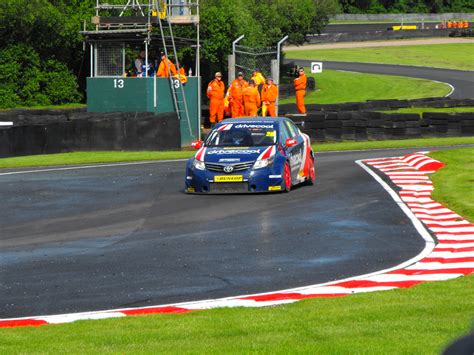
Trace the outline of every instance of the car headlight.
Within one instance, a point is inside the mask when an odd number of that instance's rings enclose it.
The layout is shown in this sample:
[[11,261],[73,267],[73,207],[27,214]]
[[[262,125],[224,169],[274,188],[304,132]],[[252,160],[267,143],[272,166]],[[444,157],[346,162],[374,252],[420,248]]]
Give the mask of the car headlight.
[[196,158],[193,162],[193,167],[199,170],[205,170],[205,163],[202,161],[196,160]]
[[265,159],[256,161],[254,164],[253,168],[256,169],[264,168],[269,166],[273,163],[273,159],[271,158],[267,159]]

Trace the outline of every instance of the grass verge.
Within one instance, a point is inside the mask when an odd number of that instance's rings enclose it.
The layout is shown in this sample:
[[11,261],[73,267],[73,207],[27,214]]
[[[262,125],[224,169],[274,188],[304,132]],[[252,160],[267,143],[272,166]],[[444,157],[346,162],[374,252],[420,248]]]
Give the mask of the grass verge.
[[84,108],[88,106],[86,104],[78,103],[67,103],[69,104],[57,105],[36,106],[24,106],[16,107],[8,109],[0,109],[0,111],[8,111],[14,109],[65,109],[71,109]]
[[442,161],[446,163],[446,167],[438,171],[432,178],[434,184],[436,188],[433,194],[434,199],[448,207],[472,222],[474,222],[474,179],[473,175],[474,169],[474,148],[459,149],[434,152],[430,154],[433,158]]
[[[474,307],[474,275],[450,281],[426,283],[412,288],[353,295],[339,298],[306,300],[289,305],[259,309],[236,308],[201,311],[183,315],[140,316],[117,319],[83,321],[67,324],[22,328],[0,329],[0,353],[91,353],[154,353],[158,352],[189,353],[325,353],[368,353],[375,354],[396,353],[437,354],[452,340],[468,332],[472,323],[472,311]],[[447,205],[453,208],[450,201],[473,201],[472,196],[464,192],[464,187],[472,187],[471,174],[459,173],[472,171],[473,147],[432,153],[433,157],[440,159],[448,165],[434,175],[435,191],[447,199]],[[467,210],[466,216],[472,220],[474,216],[472,208]]]
[[[450,44],[421,45],[405,46],[401,50],[400,46],[386,47],[360,48],[328,49],[321,49],[301,51],[285,51],[286,58],[297,59],[338,61],[349,62],[358,62],[388,64],[398,64],[464,70],[474,70],[474,45],[471,43],[454,43]],[[457,53],[461,55],[452,55]]]
[[[325,70],[320,74],[311,74],[309,69],[307,69],[308,76],[314,77],[316,82],[317,91],[307,91],[305,99],[305,103],[310,104],[314,103],[321,104],[328,104],[350,102],[363,102],[368,100],[405,99],[413,99],[431,97],[442,97],[448,94],[452,90],[449,86],[445,84],[428,80],[394,76]],[[294,96],[279,100],[280,104],[291,103],[295,102]]]
[[381,112],[390,114],[395,113],[415,113],[420,115],[420,116],[425,112],[440,112],[455,113],[470,112],[474,112],[474,107],[461,107],[439,108],[434,108],[418,107],[415,107],[411,108],[404,108],[396,110],[384,111]]
[[468,332],[473,314],[467,310],[474,310],[474,275],[451,281],[427,283],[413,288],[353,295],[339,298],[306,300],[294,304],[260,309],[219,309],[180,315],[139,316],[120,319],[82,321],[70,324],[25,328],[0,329],[0,353],[68,353],[93,354],[102,353],[261,353],[324,353],[351,354],[358,353],[387,354],[392,353],[437,354],[452,340]]
[[[18,168],[69,165],[110,163],[129,162],[156,160],[184,159],[192,157],[196,152],[193,150],[183,150],[179,151],[152,151],[132,152],[108,151],[86,152],[78,152],[55,154],[26,156],[20,157],[4,158],[0,159],[0,168],[9,169]],[[417,147],[442,146],[448,146],[468,144],[474,144],[474,137],[451,137],[447,138],[431,138],[383,141],[345,142],[321,143],[313,143],[314,152],[344,151],[353,150],[378,149],[400,148]]]

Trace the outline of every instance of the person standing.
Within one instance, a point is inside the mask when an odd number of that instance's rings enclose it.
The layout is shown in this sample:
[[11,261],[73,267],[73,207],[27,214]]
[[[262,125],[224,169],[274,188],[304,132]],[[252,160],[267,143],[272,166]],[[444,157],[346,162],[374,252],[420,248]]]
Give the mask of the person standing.
[[259,69],[255,69],[251,78],[252,81],[253,79],[258,90],[261,95],[263,85],[265,84],[266,80],[264,76]]
[[266,85],[263,85],[261,98],[262,102],[262,116],[265,117],[265,116],[276,117],[276,101],[278,97],[278,86],[273,83],[273,79],[269,77],[266,81]]
[[135,60],[134,65],[134,70],[137,77],[141,77],[145,76],[144,72],[145,62],[145,51],[141,50],[139,54]]
[[299,76],[295,79],[294,80],[294,87],[296,95],[296,103],[298,112],[303,114],[306,113],[306,109],[304,101],[304,99],[306,92],[307,78],[304,71],[304,68],[299,68],[298,73]]
[[243,94],[244,107],[245,111],[245,116],[252,117],[257,117],[258,109],[261,105],[261,100],[260,95],[256,86],[254,80],[250,80],[248,86],[244,89]]
[[231,109],[231,116],[232,118],[244,116],[243,90],[248,86],[248,83],[244,80],[242,72],[239,72],[236,79],[232,81],[228,91],[228,96],[229,102]]
[[159,77],[166,77],[173,76],[177,74],[176,66],[166,57],[165,53],[161,52],[161,60],[160,64],[158,68],[157,75]]
[[221,72],[215,72],[215,79],[208,83],[207,91],[207,95],[210,101],[210,105],[209,109],[210,113],[209,120],[212,128],[215,125],[217,117],[217,122],[221,122],[224,117],[224,99],[225,85],[222,80],[222,76]]

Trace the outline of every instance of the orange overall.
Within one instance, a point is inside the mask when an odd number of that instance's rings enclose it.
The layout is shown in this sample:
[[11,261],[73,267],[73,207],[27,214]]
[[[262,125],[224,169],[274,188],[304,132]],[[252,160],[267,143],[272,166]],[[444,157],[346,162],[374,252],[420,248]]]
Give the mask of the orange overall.
[[243,92],[243,97],[245,112],[245,116],[253,117],[257,116],[258,108],[260,107],[261,103],[260,95],[257,87],[251,85],[251,86],[246,87]]
[[262,90],[262,96],[261,98],[263,103],[266,107],[266,112],[263,112],[263,108],[262,111],[262,116],[265,116],[276,117],[276,102],[278,95],[278,88],[275,84],[271,83],[272,84],[264,84]]
[[167,58],[164,58],[160,63],[157,73],[158,78],[159,77],[169,77],[169,73],[170,71],[172,76],[173,76],[177,74],[176,66]]
[[217,122],[222,122],[224,115],[224,99],[225,85],[222,80],[214,79],[208,85],[207,91],[207,95],[210,100],[210,108],[209,106],[210,114],[209,119],[211,123],[216,123],[216,115],[217,117]]
[[244,80],[235,79],[231,84],[229,88],[228,95],[229,100],[231,109],[231,118],[240,117],[244,115],[243,96],[243,92],[244,88],[249,84]]
[[306,75],[303,72],[298,78],[294,79],[294,87],[296,95],[296,102],[297,108],[299,113],[306,113],[306,108],[304,103],[304,99],[306,91],[306,87],[307,79]]

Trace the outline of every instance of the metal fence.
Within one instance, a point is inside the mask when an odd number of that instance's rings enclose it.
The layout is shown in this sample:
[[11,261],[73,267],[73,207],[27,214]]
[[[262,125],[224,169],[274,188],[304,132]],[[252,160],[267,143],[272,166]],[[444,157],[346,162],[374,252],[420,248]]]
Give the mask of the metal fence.
[[259,49],[251,47],[236,45],[234,50],[235,60],[235,73],[242,72],[247,80],[251,77],[254,70],[258,70],[266,77],[272,76],[272,60],[277,60],[278,54],[277,46]]
[[96,44],[96,51],[95,58],[96,62],[95,69],[95,76],[122,76],[125,71],[125,67],[124,50],[123,44],[119,43],[105,43],[103,44]]

